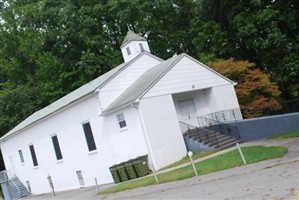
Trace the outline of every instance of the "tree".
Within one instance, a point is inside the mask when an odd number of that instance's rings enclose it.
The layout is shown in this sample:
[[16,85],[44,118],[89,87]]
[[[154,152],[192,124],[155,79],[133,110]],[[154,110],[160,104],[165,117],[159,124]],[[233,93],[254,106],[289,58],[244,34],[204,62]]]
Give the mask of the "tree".
[[247,61],[234,61],[232,58],[227,60],[213,62],[209,62],[208,65],[215,70],[225,76],[237,83],[235,88],[243,115],[246,118],[256,117],[276,111],[281,109],[281,106],[277,100],[280,94],[279,87],[270,81],[270,76],[264,73],[259,69],[256,68],[254,64]]
[[110,0],[103,3],[100,7],[100,12],[104,13],[103,18],[106,30],[118,48],[123,40],[123,36],[128,32],[128,26],[135,32],[143,36],[147,37],[148,41],[151,45],[151,51],[159,57],[166,59],[176,54],[184,52],[192,56],[196,56],[195,49],[190,36],[192,34],[192,21],[194,17],[198,15],[198,2],[191,0],[175,0],[169,1],[153,0],[149,1],[139,0],[124,0],[120,1]]
[[[41,0],[2,0],[0,4],[0,97],[7,100],[6,95],[13,93],[21,86],[36,91],[28,96],[29,100],[32,94],[43,102],[32,101],[32,109],[28,114],[54,101],[85,83],[106,72],[122,62],[121,53],[119,48],[128,30],[128,26],[135,32],[147,38],[153,54],[165,59],[182,52],[186,53],[205,62],[233,57],[239,60],[247,60],[256,63],[256,67],[268,74],[277,82],[283,93],[283,99],[299,97],[298,77],[299,65],[299,24],[298,1],[292,0],[261,1],[257,0],[234,1],[214,0],[174,0],[170,1],[152,0],[124,0],[120,1],[112,0],[67,0],[63,1]],[[17,113],[13,114],[20,117],[8,126],[12,128],[24,118]]]
[[[44,106],[54,101],[85,83],[106,72],[121,62],[120,49],[114,49],[110,42],[109,34],[104,31],[102,16],[96,12],[97,5],[96,1],[65,1],[31,0],[27,1],[15,0],[17,1],[9,0],[1,3],[0,22],[0,100],[1,115],[0,130],[2,135],[19,123],[26,117]],[[17,104],[17,100],[9,102],[9,97],[16,96],[19,91],[21,96],[19,99],[20,103],[24,100],[27,91],[28,99],[37,99],[35,100],[26,102],[26,107],[19,106],[16,110],[11,102]],[[23,92],[19,89],[24,87]]]
[[22,120],[24,120],[28,116],[42,107],[47,105],[44,104],[45,101],[40,97],[38,88],[34,87],[24,86],[21,85],[17,87],[0,91],[0,132],[2,135],[6,133],[14,126]]
[[256,64],[258,68],[267,73],[271,74],[271,76],[278,84],[282,92],[282,97],[286,99],[299,97],[298,79],[299,73],[299,2],[295,0],[281,0],[271,1],[249,0],[234,2],[235,1],[213,0],[203,0],[200,4],[201,7],[198,19],[194,21],[193,27],[197,35],[193,38],[193,42],[197,50],[198,54],[203,61],[211,61],[219,59],[227,59],[233,57],[239,60],[248,60]]

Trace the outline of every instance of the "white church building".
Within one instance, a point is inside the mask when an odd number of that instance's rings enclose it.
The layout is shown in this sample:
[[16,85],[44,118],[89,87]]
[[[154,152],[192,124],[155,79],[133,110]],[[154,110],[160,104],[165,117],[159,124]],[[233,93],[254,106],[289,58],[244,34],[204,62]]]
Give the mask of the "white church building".
[[123,42],[121,49],[124,60],[123,63],[44,108],[34,113],[10,131],[0,139],[3,158],[9,176],[16,176],[29,188],[33,194],[38,194],[52,192],[46,177],[51,176],[56,191],[66,190],[95,185],[95,177],[100,185],[113,182],[109,167],[115,164],[143,155],[148,155],[151,168],[159,169],[183,158],[187,152],[179,122],[183,121],[187,123],[191,116],[200,116],[224,110],[239,108],[238,102],[234,88],[235,83],[186,54],[182,54],[163,60],[151,54],[147,40],[131,31],[129,31]]

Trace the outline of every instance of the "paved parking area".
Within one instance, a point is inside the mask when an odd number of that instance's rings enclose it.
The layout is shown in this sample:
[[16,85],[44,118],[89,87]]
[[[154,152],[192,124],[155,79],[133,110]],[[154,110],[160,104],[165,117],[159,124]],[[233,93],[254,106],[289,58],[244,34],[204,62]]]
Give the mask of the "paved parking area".
[[192,178],[181,181],[155,185],[107,195],[95,195],[95,187],[79,190],[59,193],[54,197],[50,194],[35,196],[31,196],[24,199],[91,199],[89,200],[98,199],[112,200],[125,199],[223,199],[227,200],[240,199],[299,199],[299,138],[294,139],[266,140],[243,144],[244,146],[251,145],[264,145],[268,146],[277,145],[285,146],[289,148],[289,152],[282,158],[274,159],[218,172]]
[[[98,200],[102,198],[98,195],[95,187],[86,187],[80,189],[67,191],[59,192],[57,192],[55,196],[51,193],[38,195],[31,195],[22,199],[27,200]],[[103,189],[112,185],[103,185],[105,186],[100,186],[99,190],[100,189]]]

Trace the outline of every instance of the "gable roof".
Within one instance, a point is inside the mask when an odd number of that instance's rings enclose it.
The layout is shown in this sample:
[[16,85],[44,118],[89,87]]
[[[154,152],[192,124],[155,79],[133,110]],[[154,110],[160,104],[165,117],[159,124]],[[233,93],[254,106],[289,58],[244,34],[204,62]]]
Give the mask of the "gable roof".
[[124,40],[121,45],[121,48],[127,44],[128,43],[132,41],[145,41],[147,40],[143,37],[137,34],[130,30],[129,30]]
[[42,120],[47,117],[52,115],[68,106],[69,106],[93,94],[99,89],[101,88],[112,79],[122,71],[128,66],[143,55],[146,54],[155,58],[161,61],[161,59],[145,51],[144,51],[129,62],[121,64],[95,79],[82,86],[70,93],[61,98],[49,105],[37,111],[31,115],[11,130],[6,134],[0,138],[0,142],[1,141],[10,136]]
[[200,64],[204,67],[221,77],[223,78],[232,84],[234,85],[237,83],[235,83],[229,79],[222,75],[205,65],[188,55],[184,53],[183,53],[179,55],[171,58],[152,68],[147,71],[138,79],[126,90],[113,102],[103,111],[101,115],[106,115],[115,112],[124,108],[130,105],[143,95],[169,71],[178,61],[184,57],[187,57],[192,60]]
[[146,91],[157,81],[179,60],[184,56],[184,54],[180,54],[180,55],[171,58],[152,68],[147,71],[138,79],[126,90],[113,102],[102,112],[102,115],[105,115],[115,111],[126,107],[131,104],[140,96]]

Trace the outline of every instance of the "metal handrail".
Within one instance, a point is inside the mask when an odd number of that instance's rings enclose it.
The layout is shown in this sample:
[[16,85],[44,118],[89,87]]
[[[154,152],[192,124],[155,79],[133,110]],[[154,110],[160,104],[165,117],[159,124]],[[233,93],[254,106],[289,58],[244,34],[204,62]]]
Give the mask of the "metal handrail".
[[[210,130],[205,127],[200,127],[192,125],[182,121],[179,121],[179,123],[184,125],[188,127],[186,131],[182,130],[183,134],[184,133],[188,132],[190,135],[191,130],[196,130],[197,135],[200,141],[203,141],[201,135],[200,137],[199,129],[201,129]],[[213,131],[215,140],[216,142],[216,146],[219,147],[218,137],[215,131]],[[206,137],[209,138],[209,134],[207,133],[206,132]],[[194,127],[192,128],[189,127]]]
[[223,122],[236,121],[242,119],[243,119],[242,116],[241,110],[239,108],[235,108],[233,109],[229,109],[216,112],[203,115],[198,117],[202,117],[210,119],[217,121]]
[[180,121],[178,122],[187,126],[191,126],[195,128],[196,128],[196,126],[189,124],[183,121]]
[[[197,122],[197,125],[192,125],[183,121],[179,121],[181,129],[183,133],[189,133],[190,137],[192,133],[196,133],[199,140],[202,141],[204,136],[200,133],[199,129],[204,129],[211,130],[214,132],[214,136],[217,148],[219,148],[219,144],[217,132],[236,138],[240,140],[241,138],[237,127],[229,124],[223,123],[226,122],[241,119],[242,119],[242,115],[240,109],[229,109],[231,110],[226,110],[202,116],[195,117]],[[206,136],[208,139],[208,134],[206,131]]]
[[[182,121],[179,121],[182,132],[185,132],[191,129],[195,129],[197,127],[195,126]],[[182,127],[182,126],[187,127],[185,131]]]
[[216,140],[217,148],[219,148],[219,144],[218,139],[216,132],[214,132],[214,136]]
[[23,199],[21,197],[21,193],[19,188],[14,181],[13,178],[10,179],[11,181],[17,189],[19,196],[18,200],[19,199]]
[[7,182],[8,180],[8,176],[6,171],[4,170],[0,172],[0,183]]
[[[239,139],[240,139],[240,135],[237,127],[235,126],[220,122],[220,121],[215,120],[203,117],[197,117],[198,123],[200,128],[201,127],[208,127],[215,131],[217,131],[227,135],[233,136],[238,138]],[[235,134],[231,131],[234,131],[235,129]]]

